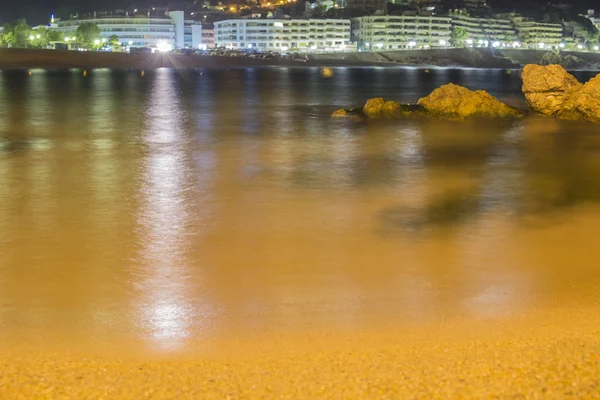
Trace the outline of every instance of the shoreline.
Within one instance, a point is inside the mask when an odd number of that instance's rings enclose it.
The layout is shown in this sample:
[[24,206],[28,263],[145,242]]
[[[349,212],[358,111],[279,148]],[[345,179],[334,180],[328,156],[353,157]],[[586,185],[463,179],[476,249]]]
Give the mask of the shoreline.
[[[22,49],[0,49],[0,70],[39,69],[89,69],[102,68],[144,70],[163,68],[186,69],[213,69],[271,67],[395,67],[441,68],[507,69],[519,69],[528,64],[538,62],[547,52],[532,50],[504,50],[458,49],[436,50],[410,50],[390,52],[319,54],[310,54],[306,62],[278,59],[261,59],[241,57],[182,55],[159,53],[150,55],[142,54],[87,52],[56,50]],[[571,70],[600,70],[600,53],[563,53],[566,61],[577,59],[578,63],[566,67]]]
[[598,337],[598,306],[584,307],[570,304],[501,319],[453,321],[414,328],[401,326],[354,331],[275,332],[216,338],[196,343],[196,350],[170,354],[146,352],[138,346],[117,344],[109,351],[92,346],[57,348],[50,345],[28,348],[17,346],[2,350],[0,385],[5,395],[15,398],[29,398],[35,393],[44,393],[46,398],[85,398],[93,394],[122,399],[155,398],[189,398],[200,395],[206,398],[243,398],[274,397],[285,394],[292,398],[348,396],[354,398],[469,398],[526,396],[560,397],[567,396],[586,398],[596,393],[600,384],[600,341]]

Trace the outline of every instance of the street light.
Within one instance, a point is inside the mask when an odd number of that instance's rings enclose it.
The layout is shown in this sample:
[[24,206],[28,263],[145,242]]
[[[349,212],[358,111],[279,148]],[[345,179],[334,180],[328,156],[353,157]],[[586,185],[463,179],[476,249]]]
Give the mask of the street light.
[[34,40],[36,38],[32,35],[30,35],[29,38],[30,40]]

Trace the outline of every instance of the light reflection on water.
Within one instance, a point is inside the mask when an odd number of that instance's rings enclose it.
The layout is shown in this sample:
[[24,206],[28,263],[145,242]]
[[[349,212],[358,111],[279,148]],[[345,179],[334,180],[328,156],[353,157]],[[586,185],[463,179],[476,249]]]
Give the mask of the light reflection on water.
[[516,122],[456,123],[433,121],[407,121],[390,124],[356,124],[327,118],[336,107],[360,104],[367,98],[380,95],[401,101],[414,100],[448,80],[488,90],[518,104],[518,76],[489,71],[338,69],[331,79],[323,78],[317,69],[238,70],[197,73],[160,70],[142,77],[124,72],[93,71],[86,79],[77,74],[38,71],[31,77],[15,71],[0,73],[0,322],[5,336],[48,334],[52,330],[103,338],[141,338],[154,348],[174,350],[199,337],[252,329],[329,328],[353,329],[379,323],[405,324],[432,323],[448,317],[495,318],[513,315],[571,296],[584,286],[598,288],[596,228],[600,213],[600,139],[593,125],[531,119]]

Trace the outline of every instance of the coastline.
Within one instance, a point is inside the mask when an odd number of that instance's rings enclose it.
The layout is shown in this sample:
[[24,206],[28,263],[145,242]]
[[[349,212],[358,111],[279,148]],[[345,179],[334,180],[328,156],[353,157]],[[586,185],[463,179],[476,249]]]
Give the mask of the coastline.
[[[103,68],[148,70],[160,68],[193,69],[251,68],[256,67],[394,67],[406,66],[472,68],[497,69],[520,69],[526,64],[537,63],[548,53],[543,51],[529,50],[447,49],[443,50],[411,50],[387,52],[320,54],[309,55],[308,60],[304,62],[281,59],[264,59],[218,56],[191,56],[159,53],[150,55],[140,54],[87,52],[52,50],[24,49],[0,49],[0,69],[34,69]],[[600,53],[565,53],[560,54],[558,61],[564,60],[572,64],[567,69],[600,70]]]

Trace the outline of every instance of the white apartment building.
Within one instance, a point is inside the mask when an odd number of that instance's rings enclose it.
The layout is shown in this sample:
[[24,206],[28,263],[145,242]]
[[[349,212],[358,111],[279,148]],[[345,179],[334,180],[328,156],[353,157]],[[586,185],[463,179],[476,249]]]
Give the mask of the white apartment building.
[[336,19],[296,19],[292,20],[280,19],[231,19],[214,23],[214,35],[215,47],[220,47],[239,50],[244,49],[284,52],[322,52],[355,51],[356,47],[350,40],[350,20]]
[[520,16],[516,16],[512,19],[519,37],[519,40],[524,43],[527,47],[540,49],[558,47],[563,40],[563,26],[560,24],[536,22]]
[[74,19],[57,22],[57,30],[74,36],[78,26],[87,22],[96,24],[100,29],[101,38],[106,39],[114,35],[118,37],[120,42],[131,47],[145,47],[156,48],[159,43],[164,43],[174,48],[198,48],[202,41],[202,24],[189,20],[184,20],[184,11],[173,11],[163,18],[139,16],[105,16],[97,18]]
[[452,26],[465,29],[468,33],[468,43],[477,45],[480,43],[499,43],[500,45],[513,44],[519,41],[519,37],[512,21],[507,18],[478,18],[460,14],[451,14]]
[[352,40],[357,42],[360,50],[374,51],[381,50],[440,48],[449,46],[451,37],[451,18],[434,16],[366,16],[352,19]]

